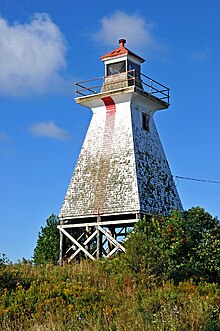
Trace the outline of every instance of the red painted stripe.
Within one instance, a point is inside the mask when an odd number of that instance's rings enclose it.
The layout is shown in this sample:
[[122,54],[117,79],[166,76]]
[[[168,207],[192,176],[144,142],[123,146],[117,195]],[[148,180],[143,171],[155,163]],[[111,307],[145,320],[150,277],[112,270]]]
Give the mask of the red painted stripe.
[[108,180],[108,176],[110,168],[110,163],[112,155],[112,143],[114,132],[115,121],[116,111],[116,106],[114,100],[110,97],[102,98],[106,108],[106,116],[104,132],[102,146],[100,151],[101,157],[100,155],[99,167],[98,178],[98,182],[96,190],[95,205],[95,213],[99,214],[103,212],[106,197],[107,193]]
[[114,100],[110,97],[104,97],[106,98],[102,98],[102,100],[104,103],[106,107],[106,111],[109,112],[109,111],[111,112],[115,112],[116,110],[116,106]]

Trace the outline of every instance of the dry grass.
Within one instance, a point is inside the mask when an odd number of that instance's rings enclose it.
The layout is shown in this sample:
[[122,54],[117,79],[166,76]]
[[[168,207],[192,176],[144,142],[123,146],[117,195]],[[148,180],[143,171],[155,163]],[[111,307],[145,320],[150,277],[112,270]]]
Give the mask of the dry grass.
[[93,262],[87,261],[61,267],[49,265],[45,267],[26,265],[10,265],[0,269],[0,330],[5,331],[18,331],[22,330],[33,331],[63,331],[67,330],[82,331],[103,331],[107,330],[112,331],[169,330],[196,330],[215,331],[220,330],[220,285],[203,283],[196,285],[191,282],[184,282],[176,286],[170,283],[157,286],[144,276],[130,275],[122,261],[118,259],[105,262]]

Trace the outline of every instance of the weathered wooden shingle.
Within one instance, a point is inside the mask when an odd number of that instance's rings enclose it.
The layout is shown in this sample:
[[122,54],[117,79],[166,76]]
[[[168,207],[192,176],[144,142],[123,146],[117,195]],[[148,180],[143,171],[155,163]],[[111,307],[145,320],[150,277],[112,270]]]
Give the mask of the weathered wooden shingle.
[[[125,213],[137,211],[156,214],[160,213],[165,214],[174,209],[182,209],[182,205],[177,191],[172,176],[154,121],[152,112],[146,97],[146,102],[143,106],[143,97],[135,92],[124,93],[123,98],[118,94],[110,96],[115,107],[108,106],[103,97],[103,105],[92,109],[93,115],[83,146],[60,212],[60,218],[74,218],[87,215]],[[149,130],[143,127],[143,113],[149,115]],[[97,99],[100,105],[101,94],[96,96],[93,102]]]

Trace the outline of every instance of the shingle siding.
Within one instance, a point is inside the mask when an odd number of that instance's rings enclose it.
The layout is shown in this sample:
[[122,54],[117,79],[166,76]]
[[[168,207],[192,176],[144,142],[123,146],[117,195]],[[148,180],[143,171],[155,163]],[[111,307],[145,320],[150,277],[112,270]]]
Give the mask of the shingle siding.
[[[94,215],[98,213],[103,214],[111,214],[141,211],[149,213],[161,213],[165,214],[174,209],[182,209],[182,205],[172,177],[172,175],[161,144],[153,118],[152,112],[140,104],[136,95],[135,102],[131,102],[132,95],[128,96],[127,101],[122,102],[118,102],[117,96],[113,96],[116,106],[116,111],[107,111],[105,106],[92,109],[93,115],[78,161],[67,191],[65,199],[60,212],[60,217],[65,218],[74,218],[78,216]],[[149,132],[142,127],[142,112],[150,114]]]

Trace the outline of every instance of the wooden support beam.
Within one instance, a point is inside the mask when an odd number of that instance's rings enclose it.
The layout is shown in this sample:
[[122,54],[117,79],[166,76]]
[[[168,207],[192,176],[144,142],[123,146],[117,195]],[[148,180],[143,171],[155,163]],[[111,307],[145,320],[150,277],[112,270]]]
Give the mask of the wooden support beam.
[[[112,243],[107,239],[108,243],[108,254],[107,255],[110,253],[113,247]],[[109,226],[106,231],[111,235],[112,235],[112,233],[113,227],[111,226]]]
[[[85,254],[85,256],[93,260],[98,259],[102,256],[109,257],[111,256],[119,250],[125,252],[125,248],[122,244],[118,242],[117,237],[124,237],[126,233],[127,228],[127,224],[133,225],[137,221],[133,219],[131,220],[106,221],[102,222],[101,218],[99,215],[97,218],[97,222],[73,224],[61,224],[57,227],[60,231],[60,256],[59,261],[62,265],[63,256],[68,254],[68,262],[75,258],[81,251]],[[74,238],[67,230],[68,229],[80,228],[84,229],[78,238]],[[69,238],[72,243],[73,243],[65,253],[64,250],[64,239]],[[96,237],[96,249],[91,245],[91,241]],[[71,249],[75,250],[71,256],[69,256]]]
[[100,237],[101,234],[98,228],[97,230],[97,245],[96,254],[97,252],[96,256],[97,260],[100,258],[100,253],[101,239],[101,235]]
[[116,234],[118,235],[122,233],[122,232],[125,228],[126,227],[122,227],[120,231],[119,229],[119,232]]
[[77,242],[78,241],[82,238],[84,238],[82,237],[86,234],[84,232],[77,238]]
[[116,240],[105,230],[100,226],[98,224],[98,229],[114,244],[114,246],[116,246],[124,252],[125,252],[125,248]]
[[75,244],[71,245],[73,246],[70,246],[66,252],[66,255],[71,249],[75,251],[77,249]]
[[[98,226],[96,227],[97,233],[97,242],[96,257],[98,260],[101,257],[102,253],[102,236]],[[97,217],[97,224],[100,223],[101,223],[101,217],[99,214]]]
[[87,255],[90,259],[95,260],[95,259],[81,244],[77,242],[77,240],[72,237],[65,229],[63,229],[61,225],[58,225],[59,230],[63,232],[62,233],[66,235],[66,237],[67,237],[77,246]]
[[[132,215],[137,218],[137,215],[145,215],[144,213],[140,214],[140,212],[138,211],[127,211],[129,212],[125,212],[123,213],[124,217],[126,215]],[[97,214],[93,214],[95,215],[85,215],[77,216],[77,219],[86,219],[84,218],[91,219],[97,217]],[[110,213],[104,214],[106,213],[102,214],[102,217],[106,217],[105,216],[109,217],[109,216],[117,218],[117,216],[120,214],[116,213],[114,213],[108,214]],[[64,219],[64,217],[60,217],[60,220],[65,222],[69,220],[71,220],[76,219],[70,216],[66,216]]]
[[59,230],[60,236],[60,243],[59,258],[59,265],[61,266],[63,262],[63,232],[62,234],[61,230]]
[[86,242],[89,236],[89,228],[90,227],[86,226],[85,231],[86,241],[82,244],[84,244],[85,248],[89,253],[90,251],[90,245],[88,245],[88,242]]
[[105,248],[103,247],[102,246],[102,251],[105,257],[107,257],[108,254]]
[[135,219],[129,219],[127,220],[123,220],[105,221],[100,221],[88,223],[83,223],[69,224],[65,224],[64,223],[63,228],[67,228],[84,227],[90,227],[99,225],[106,226],[111,225],[128,224],[133,224],[137,222],[139,220]]
[[89,243],[97,234],[98,230],[95,230],[92,234],[91,236],[90,234],[90,238],[89,236],[83,244],[86,245],[88,244],[86,243]]
[[68,259],[68,263],[71,262],[72,259],[78,255],[78,254],[81,250],[81,248],[78,248]]
[[115,248],[113,249],[108,253],[107,258],[113,255],[119,248],[116,246],[117,247],[113,247]]

